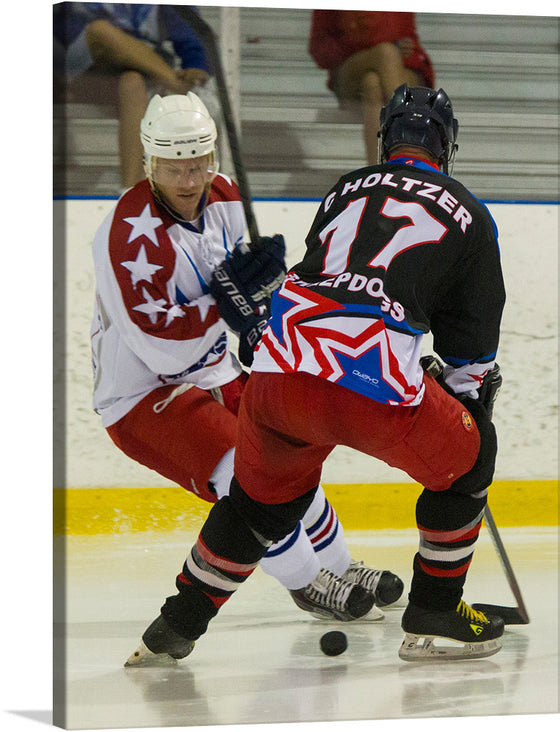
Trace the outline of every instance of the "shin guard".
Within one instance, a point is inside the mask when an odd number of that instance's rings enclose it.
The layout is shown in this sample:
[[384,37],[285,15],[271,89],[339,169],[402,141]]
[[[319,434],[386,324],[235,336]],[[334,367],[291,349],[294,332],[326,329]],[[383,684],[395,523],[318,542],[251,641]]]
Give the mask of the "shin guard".
[[176,584],[179,594],[168,598],[161,609],[161,613],[171,628],[185,638],[196,640],[206,631],[209,622],[217,613],[220,607],[247,578],[254,570],[272,542],[264,539],[251,529],[234,508],[230,498],[226,496],[213,506],[195,544],[185,562],[182,573],[177,577]]
[[461,598],[466,577],[480,529],[487,500],[488,488],[492,481],[497,450],[496,432],[483,405],[472,399],[465,399],[464,403],[475,420],[480,436],[479,454],[472,468],[453,482],[448,491],[434,492],[425,489],[419,497],[416,508],[416,518],[420,536],[420,546],[414,560],[414,571],[409,598],[411,602],[423,608],[443,610],[452,610],[456,608]]
[[411,602],[421,607],[442,610],[455,609],[461,598],[464,584],[479,533],[486,503],[486,491],[478,497],[456,493],[451,490],[439,493],[424,490],[417,502],[416,516],[420,537],[419,550],[414,559],[414,571],[409,598]]

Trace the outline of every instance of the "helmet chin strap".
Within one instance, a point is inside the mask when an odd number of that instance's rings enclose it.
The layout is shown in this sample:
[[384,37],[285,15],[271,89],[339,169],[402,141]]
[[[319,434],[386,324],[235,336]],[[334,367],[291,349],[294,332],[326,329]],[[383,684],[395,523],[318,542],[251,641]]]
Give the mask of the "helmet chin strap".
[[[189,223],[200,217],[206,207],[208,200],[213,177],[205,186],[198,205],[200,207],[195,217],[189,220],[188,220],[183,217],[174,209],[170,205],[158,189],[151,176],[147,176],[152,192],[157,203],[163,207],[172,217],[181,223]],[[199,205],[202,201],[202,206]]]
[[[180,215],[176,210],[172,208],[158,188],[153,178],[153,163],[152,158],[156,156],[149,156],[145,155],[144,170],[156,202],[164,208],[173,218],[182,223],[188,223],[190,222]],[[207,204],[213,179],[218,172],[219,168],[216,152],[214,150],[211,154],[212,158],[212,165],[214,166],[213,173],[209,181],[205,184],[204,189],[199,202],[202,201],[202,205],[193,220],[199,217],[202,213]]]
[[452,148],[450,152],[446,157],[446,168],[449,169],[445,171],[447,175],[451,176],[453,171],[456,153],[458,148],[457,144],[453,144]]
[[377,135],[377,160],[378,164],[381,164],[385,162],[383,151],[382,141],[381,136],[381,132],[379,131]]
[[171,210],[154,182],[151,156],[145,155],[144,168],[145,173],[154,197],[157,203],[162,206],[175,218],[177,218],[176,213]]

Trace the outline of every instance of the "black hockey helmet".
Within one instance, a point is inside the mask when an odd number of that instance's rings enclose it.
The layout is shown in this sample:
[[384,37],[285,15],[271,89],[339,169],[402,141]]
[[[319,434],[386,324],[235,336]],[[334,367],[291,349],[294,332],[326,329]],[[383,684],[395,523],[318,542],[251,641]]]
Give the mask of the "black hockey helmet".
[[397,88],[392,97],[380,113],[379,150],[379,162],[385,162],[392,150],[401,145],[418,147],[426,150],[436,158],[443,172],[447,174],[452,166],[457,145],[458,123],[454,116],[451,101],[443,89],[435,90],[424,87],[409,87],[405,83]]

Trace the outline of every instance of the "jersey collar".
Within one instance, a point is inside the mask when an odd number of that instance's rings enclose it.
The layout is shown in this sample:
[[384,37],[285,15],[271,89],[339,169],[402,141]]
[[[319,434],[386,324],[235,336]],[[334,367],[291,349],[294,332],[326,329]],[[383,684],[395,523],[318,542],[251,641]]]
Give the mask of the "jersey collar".
[[179,224],[183,228],[198,234],[204,233],[205,225],[204,210],[206,203],[206,193],[204,193],[201,198],[200,204],[201,212],[194,220],[196,223],[191,222],[184,219],[162,200],[161,202],[164,207],[172,217],[175,223]]
[[441,172],[438,166],[436,165],[412,156],[396,156],[391,158],[386,162],[389,164],[402,164],[420,168],[427,170],[436,170],[437,172]]

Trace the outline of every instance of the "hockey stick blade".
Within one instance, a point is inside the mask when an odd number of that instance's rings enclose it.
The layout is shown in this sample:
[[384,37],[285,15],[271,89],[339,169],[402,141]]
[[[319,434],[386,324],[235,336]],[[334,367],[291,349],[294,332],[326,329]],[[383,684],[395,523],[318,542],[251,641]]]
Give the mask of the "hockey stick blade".
[[502,618],[506,625],[520,625],[529,623],[529,618],[521,613],[520,609],[516,607],[509,607],[497,605],[480,603],[476,603],[471,606],[474,610],[483,612],[487,616],[496,616]]
[[228,91],[225,79],[218,45],[214,31],[197,13],[187,6],[174,5],[174,9],[193,29],[200,37],[207,51],[216,80],[219,97],[238,186],[247,224],[251,249],[258,247],[260,240],[256,220],[252,206],[252,200],[248,182],[242,158],[241,148],[235,124]]
[[530,621],[528,613],[522,597],[520,589],[503,543],[492,515],[488,503],[484,510],[484,518],[492,541],[501,563],[511,590],[517,603],[517,608],[511,608],[494,605],[486,605],[480,604],[474,607],[486,613],[483,608],[493,609],[492,613],[489,609],[489,613],[503,617],[505,624],[528,624]]

